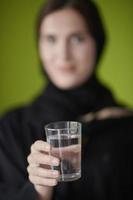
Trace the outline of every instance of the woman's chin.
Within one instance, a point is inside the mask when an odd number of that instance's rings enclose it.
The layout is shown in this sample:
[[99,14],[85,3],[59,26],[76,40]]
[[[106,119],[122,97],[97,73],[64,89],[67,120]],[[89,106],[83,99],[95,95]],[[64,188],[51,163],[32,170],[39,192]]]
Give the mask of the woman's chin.
[[75,82],[69,82],[71,81],[67,82],[62,82],[64,81],[61,82],[57,82],[59,83],[55,82],[53,83],[56,87],[62,90],[70,90],[76,88],[82,84],[83,83]]

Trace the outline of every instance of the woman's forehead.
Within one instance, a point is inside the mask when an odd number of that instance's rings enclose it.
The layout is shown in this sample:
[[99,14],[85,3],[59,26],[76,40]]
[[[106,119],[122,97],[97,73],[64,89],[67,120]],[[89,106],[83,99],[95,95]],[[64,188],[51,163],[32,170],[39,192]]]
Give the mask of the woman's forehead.
[[76,10],[72,9],[63,9],[58,11],[57,11],[50,14],[46,16],[42,22],[41,27],[41,32],[45,32],[48,33],[52,32],[56,33],[57,32],[65,30],[63,31],[73,32],[86,31],[87,29],[86,24],[84,19]]

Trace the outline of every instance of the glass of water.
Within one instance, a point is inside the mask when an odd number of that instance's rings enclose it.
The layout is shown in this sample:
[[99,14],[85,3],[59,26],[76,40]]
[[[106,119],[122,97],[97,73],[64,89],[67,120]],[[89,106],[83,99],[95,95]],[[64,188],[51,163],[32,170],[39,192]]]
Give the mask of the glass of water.
[[59,182],[60,181],[73,181],[79,179],[81,176],[81,123],[77,122],[69,121],[62,121],[60,122],[54,122],[49,124],[45,126],[46,137],[47,141],[51,146],[50,156],[51,155],[56,157],[60,159],[60,163],[59,167],[55,166],[51,166],[51,169],[55,170],[59,170],[60,174]]

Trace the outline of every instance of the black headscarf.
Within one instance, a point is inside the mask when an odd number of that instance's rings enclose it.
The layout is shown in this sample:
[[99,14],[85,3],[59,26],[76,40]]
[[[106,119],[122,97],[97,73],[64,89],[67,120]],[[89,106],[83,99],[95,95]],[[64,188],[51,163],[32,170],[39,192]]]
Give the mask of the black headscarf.
[[81,116],[85,114],[90,112],[94,112],[104,107],[115,106],[116,103],[112,96],[110,91],[98,81],[95,75],[96,74],[97,66],[105,45],[106,36],[102,20],[97,7],[93,1],[89,0],[84,0],[84,2],[81,0],[64,0],[66,1],[58,0],[50,0],[42,6],[37,22],[37,38],[39,38],[40,28],[42,22],[47,15],[57,10],[62,9],[68,7],[76,9],[84,18],[86,22],[86,24],[89,29],[90,33],[94,39],[96,43],[97,51],[96,60],[93,73],[91,77],[82,85],[74,89],[67,90],[63,90],[58,88],[53,84],[44,70],[44,67],[40,67],[48,80],[48,86],[44,90],[42,95],[36,100],[34,105],[36,109],[35,109],[39,116],[39,119],[45,120],[47,122],[55,121],[60,120],[76,120]]
[[95,76],[93,76],[85,83],[81,86],[77,88],[69,90],[64,90],[57,88],[51,81],[44,90],[42,94],[34,103],[33,105],[37,113],[35,114],[40,118],[38,119],[44,121],[47,123],[54,121],[63,120],[76,120],[80,118],[81,116],[90,112],[94,112],[106,107],[115,106],[117,106],[117,104],[112,96],[111,92],[104,86],[99,82]]

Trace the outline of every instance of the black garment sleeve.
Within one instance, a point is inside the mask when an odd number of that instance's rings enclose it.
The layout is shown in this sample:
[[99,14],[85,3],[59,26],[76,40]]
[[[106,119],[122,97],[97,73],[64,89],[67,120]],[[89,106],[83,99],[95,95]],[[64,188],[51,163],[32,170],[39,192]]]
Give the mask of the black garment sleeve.
[[9,183],[4,182],[0,182],[0,199],[3,200],[29,200],[27,199],[33,200],[37,200],[37,194],[35,190],[34,189],[33,185],[31,184],[27,181],[28,182],[25,182],[21,188],[15,187],[14,186],[9,184]]
[[[0,200],[29,200],[27,199],[33,200],[37,200],[37,193],[34,188],[33,184],[31,184],[28,180],[28,175],[26,170],[27,168],[27,154],[29,153],[32,140],[30,136],[27,137],[26,135],[31,134],[30,129],[23,128],[25,127],[21,125],[22,122],[16,114],[18,113],[10,113],[5,117],[0,120]],[[22,133],[24,129],[25,129],[25,137],[23,133]]]

